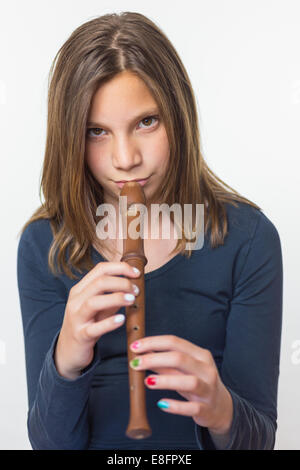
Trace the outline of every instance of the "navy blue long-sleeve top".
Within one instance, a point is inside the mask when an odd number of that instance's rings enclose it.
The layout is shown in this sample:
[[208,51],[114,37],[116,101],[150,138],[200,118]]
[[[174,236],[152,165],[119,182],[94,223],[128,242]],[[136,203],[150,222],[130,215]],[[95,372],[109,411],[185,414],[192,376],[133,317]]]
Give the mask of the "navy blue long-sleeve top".
[[[279,235],[274,225],[260,210],[239,202],[238,208],[226,203],[229,232],[223,245],[212,249],[209,244],[210,230],[205,237],[203,247],[193,251],[190,259],[179,253],[161,267],[145,274],[145,336],[171,334],[185,339],[211,352],[222,380],[233,400],[233,417],[229,438],[224,449],[274,449],[277,424],[277,399],[281,338],[283,279],[281,245]],[[54,351],[61,327],[70,288],[80,280],[71,280],[64,274],[54,276],[48,267],[48,251],[53,238],[49,220],[44,219],[30,223],[22,234],[18,245],[17,268],[18,284],[24,336],[28,397],[28,435],[33,449],[217,449],[207,428],[197,425],[192,418],[165,412],[157,407],[157,402],[161,397],[183,400],[182,396],[171,390],[146,390],[147,415],[153,436],[142,440],[129,439],[125,434],[129,419],[129,396],[126,324],[101,337],[95,345],[93,360],[81,376],[73,380],[62,377],[55,368]],[[95,264],[107,261],[92,247],[92,258]],[[117,312],[126,314],[124,306]]]

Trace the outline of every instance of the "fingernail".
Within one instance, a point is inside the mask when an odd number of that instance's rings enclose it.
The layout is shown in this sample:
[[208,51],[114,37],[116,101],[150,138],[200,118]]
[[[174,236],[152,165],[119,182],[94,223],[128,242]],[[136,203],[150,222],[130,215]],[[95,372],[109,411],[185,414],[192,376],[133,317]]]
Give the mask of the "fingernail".
[[154,385],[156,385],[157,381],[155,377],[149,377],[146,379],[146,383],[151,386]]
[[160,408],[165,409],[169,408],[169,403],[163,400],[162,400],[158,402],[157,401],[157,406]]
[[139,294],[139,290],[138,286],[137,286],[134,284],[133,283],[134,294],[137,295]]
[[140,346],[140,342],[138,341],[134,341],[136,342],[132,343],[131,347],[134,349],[138,349]]
[[132,294],[128,294],[128,293],[124,295],[124,299],[127,301],[133,301],[135,298],[136,297]]
[[133,268],[134,273],[139,274],[140,274],[140,272],[138,268],[134,267]]
[[130,365],[135,368],[135,367],[139,366],[140,362],[141,362],[139,358],[136,358],[130,361]]
[[119,314],[115,316],[114,321],[116,323],[120,323],[124,321],[125,317],[123,314]]

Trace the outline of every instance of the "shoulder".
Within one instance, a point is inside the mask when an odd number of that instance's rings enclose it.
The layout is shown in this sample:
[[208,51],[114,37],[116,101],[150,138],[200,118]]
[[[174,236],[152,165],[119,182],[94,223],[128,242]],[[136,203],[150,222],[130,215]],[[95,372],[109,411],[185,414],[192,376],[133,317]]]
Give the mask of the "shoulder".
[[257,209],[245,203],[239,203],[237,208],[230,204],[227,211],[228,219],[228,248],[230,253],[234,253],[235,262],[234,277],[235,283],[243,271],[245,278],[249,279],[253,276],[260,276],[261,279],[269,279],[270,276],[277,276],[280,280],[282,276],[282,253],[280,237],[277,228],[270,218],[264,214],[262,210]]
[[26,241],[30,243],[40,241],[42,237],[47,237],[52,236],[52,232],[50,224],[50,219],[40,219],[33,222],[32,222],[26,227],[21,236],[21,239]]
[[55,292],[55,296],[59,296],[65,300],[69,287],[65,282],[65,276],[60,274],[54,275],[49,266],[49,251],[53,240],[53,236],[50,219],[39,219],[29,224],[21,234],[18,246],[17,255],[17,273],[19,289],[35,289],[37,292],[42,291],[42,296],[45,301],[51,297],[51,292]]
[[39,219],[29,224],[21,234],[18,246],[18,256],[33,262],[35,260],[36,263],[42,262],[48,255],[48,252],[53,239],[53,235],[49,219]]
[[238,202],[236,207],[228,203],[225,204],[228,224],[228,232],[233,238],[251,242],[255,239],[259,242],[263,243],[267,245],[275,243],[280,243],[280,239],[278,231],[272,220],[260,210],[246,203],[242,203]]

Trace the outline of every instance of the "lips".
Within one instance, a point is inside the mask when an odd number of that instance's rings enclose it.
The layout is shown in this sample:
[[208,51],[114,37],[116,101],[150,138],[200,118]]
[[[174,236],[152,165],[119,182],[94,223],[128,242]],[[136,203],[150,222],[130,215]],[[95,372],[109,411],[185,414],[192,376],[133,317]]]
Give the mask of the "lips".
[[125,180],[116,182],[116,183],[118,186],[118,187],[122,188],[126,182],[137,182],[141,185],[144,186],[147,182],[149,180],[149,176],[148,178],[139,180]]

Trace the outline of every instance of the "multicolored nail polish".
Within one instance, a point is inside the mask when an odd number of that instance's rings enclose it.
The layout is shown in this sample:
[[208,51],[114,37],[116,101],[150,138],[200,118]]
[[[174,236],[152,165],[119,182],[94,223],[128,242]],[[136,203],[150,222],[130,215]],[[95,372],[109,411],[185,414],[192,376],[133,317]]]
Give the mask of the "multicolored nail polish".
[[165,409],[169,408],[170,404],[169,406],[169,403],[163,400],[159,400],[161,401],[157,402],[157,406],[160,408]]
[[136,358],[130,361],[130,365],[135,368],[135,367],[139,366],[140,362],[141,362],[139,358]]

